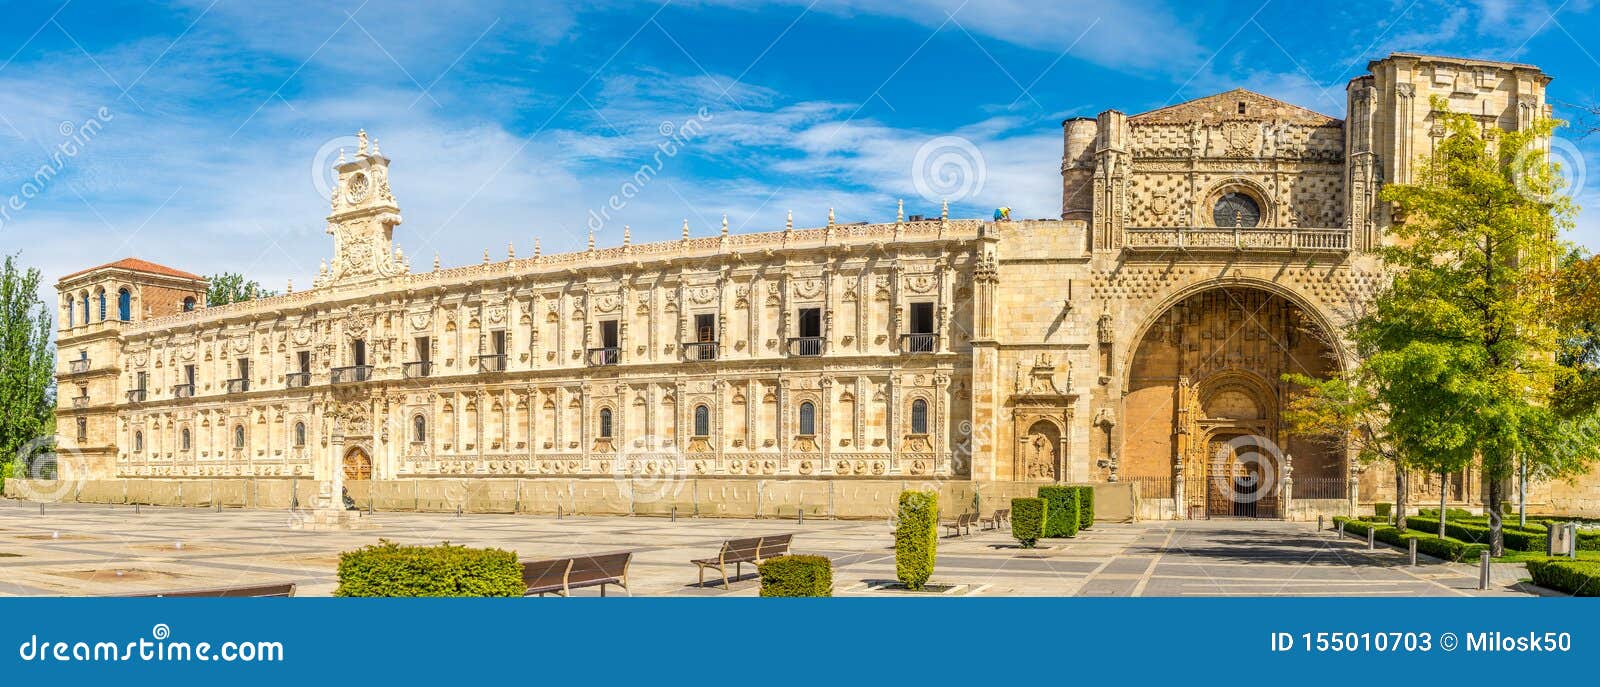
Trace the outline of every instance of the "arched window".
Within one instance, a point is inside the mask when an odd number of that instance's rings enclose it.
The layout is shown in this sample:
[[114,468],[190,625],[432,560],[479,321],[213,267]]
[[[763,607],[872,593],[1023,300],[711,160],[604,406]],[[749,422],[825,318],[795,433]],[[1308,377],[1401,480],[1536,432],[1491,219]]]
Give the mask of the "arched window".
[[243,425],[236,425],[234,432],[234,449],[243,449],[245,446],[245,431]]
[[799,434],[808,436],[815,435],[815,407],[811,402],[807,401],[802,403],[799,408]]
[[107,316],[107,300],[106,295],[103,290],[96,292],[98,308],[98,313],[99,321],[105,321]]
[[143,438],[142,431],[136,431],[133,438],[134,452],[142,452],[143,448]]
[[599,436],[602,438],[612,438],[612,411],[608,408],[604,408],[599,411]]
[[293,438],[295,447],[304,447],[306,442],[306,434],[304,422],[297,422],[294,427],[294,434]]
[[191,449],[191,434],[188,428],[181,429],[180,448],[186,451]]
[[911,411],[911,432],[914,434],[928,434],[927,402],[922,399],[918,399],[912,402]]
[[117,303],[119,320],[126,322],[131,320],[131,293],[126,287],[118,290]]
[[694,432],[695,436],[709,436],[710,423],[709,412],[709,408],[703,404],[695,406],[694,413]]
[[89,296],[86,292],[81,295],[82,319],[82,323],[87,325],[90,321],[91,314],[90,307]]
[[67,309],[66,318],[66,325],[70,327],[76,324],[75,318],[76,314],[75,301],[69,297],[66,304]]
[[420,443],[426,441],[426,420],[423,415],[419,414],[413,417],[413,441]]
[[187,312],[195,310],[196,300],[192,295],[183,299],[183,311]]

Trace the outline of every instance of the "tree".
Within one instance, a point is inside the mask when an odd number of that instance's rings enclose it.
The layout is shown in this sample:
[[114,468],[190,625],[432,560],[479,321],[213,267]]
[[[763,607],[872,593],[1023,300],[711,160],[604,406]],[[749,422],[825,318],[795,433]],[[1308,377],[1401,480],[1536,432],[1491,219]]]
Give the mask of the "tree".
[[1571,333],[1555,302],[1562,258],[1570,249],[1557,235],[1572,225],[1573,205],[1557,191],[1560,179],[1544,155],[1543,144],[1557,123],[1542,119],[1515,133],[1483,126],[1472,115],[1450,112],[1444,98],[1433,98],[1433,115],[1444,132],[1431,157],[1420,165],[1416,183],[1387,185],[1379,197],[1394,206],[1393,239],[1380,253],[1395,275],[1354,329],[1358,347],[1369,352],[1365,365],[1383,389],[1388,412],[1387,430],[1412,456],[1424,456],[1439,466],[1478,464],[1488,486],[1492,555],[1504,554],[1501,515],[1505,486],[1520,459],[1548,476],[1574,471],[1588,460],[1600,432],[1577,431],[1594,413],[1564,419],[1553,410],[1567,370],[1556,363],[1557,344]]
[[1327,380],[1296,373],[1282,375],[1284,380],[1301,388],[1291,398],[1282,415],[1291,432],[1329,444],[1336,452],[1347,447],[1355,450],[1357,461],[1366,464],[1386,463],[1392,466],[1395,472],[1397,525],[1403,532],[1406,528],[1405,513],[1407,508],[1408,474],[1419,462],[1403,453],[1402,447],[1387,431],[1385,397],[1374,385],[1377,380],[1364,368],[1359,367],[1345,374]]
[[276,295],[276,292],[264,289],[257,281],[247,279],[239,273],[225,272],[210,276],[206,300],[208,307],[223,305]]
[[54,436],[54,380],[55,359],[50,337],[52,319],[46,305],[37,295],[41,277],[37,269],[20,270],[13,256],[6,256],[0,275],[0,472],[26,448],[39,446],[38,440]]

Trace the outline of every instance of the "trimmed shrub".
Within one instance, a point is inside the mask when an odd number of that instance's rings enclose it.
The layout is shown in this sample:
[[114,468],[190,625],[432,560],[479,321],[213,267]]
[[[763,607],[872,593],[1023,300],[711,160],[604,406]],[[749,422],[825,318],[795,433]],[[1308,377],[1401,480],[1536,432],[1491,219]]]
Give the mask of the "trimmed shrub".
[[932,491],[905,491],[899,495],[899,522],[895,533],[897,578],[908,590],[920,590],[931,576],[935,566],[938,518],[937,493]]
[[1474,561],[1489,547],[1484,544],[1469,543],[1449,538],[1441,539],[1434,534],[1415,531],[1402,532],[1393,526],[1339,516],[1334,518],[1335,527],[1344,522],[1346,532],[1365,537],[1369,529],[1376,528],[1374,538],[1385,543],[1401,547],[1408,547],[1407,541],[1414,539],[1418,542],[1418,552],[1440,559],[1450,561]]
[[1391,516],[1393,503],[1374,503],[1374,515],[1380,518],[1387,519]]
[[1043,536],[1051,538],[1075,537],[1078,531],[1081,511],[1080,502],[1080,492],[1077,487],[1055,486],[1041,486],[1038,490],[1038,496],[1047,502]]
[[1079,529],[1088,529],[1092,527],[1094,520],[1094,489],[1091,485],[1078,487],[1079,493]]
[[521,597],[527,589],[522,578],[522,569],[515,553],[498,549],[477,549],[443,543],[436,546],[404,546],[381,539],[379,544],[341,553],[338,570],[339,586],[333,595],[344,597]]
[[[1454,508],[1446,508],[1446,514],[1449,519],[1469,519],[1481,517],[1474,514],[1467,510]],[[1438,509],[1419,509],[1418,515],[1422,517],[1433,518],[1437,519],[1439,515]]]
[[805,555],[786,555],[767,560],[758,566],[761,582],[760,597],[830,597],[832,590],[832,573],[831,560],[825,556]]
[[1535,584],[1548,588],[1569,593],[1575,596],[1584,596],[1589,597],[1600,596],[1600,562],[1590,561],[1565,561],[1552,559],[1529,561],[1527,567]]
[[1013,536],[1024,548],[1033,548],[1039,539],[1043,537],[1047,504],[1043,498],[1014,498],[1011,502],[1011,521]]
[[[1545,551],[1547,544],[1548,533],[1544,530],[1534,530],[1502,525],[1502,537],[1506,548],[1517,551]],[[1489,544],[1491,529],[1486,525],[1479,525],[1472,521],[1457,521],[1447,520],[1445,532],[1448,536],[1466,542]],[[1439,526],[1438,518],[1418,517],[1414,516],[1407,518],[1408,527],[1437,533]]]

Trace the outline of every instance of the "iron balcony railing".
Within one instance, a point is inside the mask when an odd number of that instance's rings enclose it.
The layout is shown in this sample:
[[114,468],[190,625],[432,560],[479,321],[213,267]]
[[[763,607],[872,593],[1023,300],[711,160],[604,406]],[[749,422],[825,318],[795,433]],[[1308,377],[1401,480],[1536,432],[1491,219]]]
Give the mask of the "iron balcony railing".
[[311,373],[306,371],[288,373],[285,375],[286,387],[293,388],[306,387],[310,385]]
[[938,335],[931,333],[911,333],[900,336],[901,353],[931,353],[936,351],[938,343]]
[[69,361],[69,372],[75,374],[85,373],[89,371],[91,364],[89,359],[84,358]]
[[824,348],[824,337],[818,337],[791,337],[788,341],[788,353],[793,356],[821,356]]
[[235,394],[247,392],[250,386],[248,378],[235,378],[226,380],[226,392],[230,394]]
[[685,359],[691,361],[709,361],[718,359],[718,343],[713,341],[711,342],[693,342],[684,345],[684,349]]
[[129,403],[143,403],[147,398],[147,390],[144,388],[137,388],[126,391],[126,396]]
[[334,384],[366,382],[370,379],[374,368],[370,365],[358,365],[356,366],[336,367],[331,370],[330,382]]
[[598,348],[590,348],[587,352],[587,358],[589,366],[600,366],[617,365],[620,361],[620,347],[600,347]]
[[507,354],[499,354],[479,355],[480,372],[504,372],[507,368]]
[[403,374],[406,378],[418,378],[431,376],[432,365],[432,361],[413,361],[404,363],[402,368]]
[[175,385],[172,390],[175,398],[190,398],[194,396],[196,386],[192,383],[183,384]]

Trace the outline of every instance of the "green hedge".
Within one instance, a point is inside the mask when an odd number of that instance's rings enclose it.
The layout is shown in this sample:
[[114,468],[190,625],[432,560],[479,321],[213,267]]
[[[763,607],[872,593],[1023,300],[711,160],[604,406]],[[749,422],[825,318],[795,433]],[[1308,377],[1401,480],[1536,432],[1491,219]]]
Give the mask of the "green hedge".
[[1391,516],[1393,504],[1391,503],[1380,502],[1374,504],[1374,516],[1386,519]]
[[760,597],[832,597],[832,575],[831,560],[825,556],[805,555],[786,555],[767,560],[758,566],[761,582]]
[[[1469,519],[1481,517],[1463,509],[1451,508],[1447,508],[1446,513],[1449,519]],[[1439,509],[1419,509],[1418,514],[1421,517],[1438,519]]]
[[[1537,531],[1502,525],[1503,542],[1508,549],[1519,551],[1546,551],[1548,532],[1542,529]],[[1471,521],[1457,521],[1447,520],[1445,532],[1448,536],[1462,541],[1486,544],[1490,543],[1490,528],[1486,525],[1479,525]],[[1436,533],[1439,528],[1439,520],[1435,518],[1412,516],[1407,519],[1407,527]]]
[[1057,486],[1041,486],[1038,490],[1038,497],[1044,499],[1047,504],[1044,528],[1044,536],[1050,538],[1075,537],[1079,529],[1079,520],[1081,515],[1080,492],[1077,487]]
[[1013,498],[1011,502],[1011,520],[1013,536],[1024,548],[1033,548],[1039,539],[1044,536],[1045,515],[1047,504],[1042,498]]
[[1408,540],[1417,540],[1419,553],[1450,561],[1475,561],[1489,547],[1485,544],[1469,543],[1449,538],[1441,539],[1434,534],[1415,531],[1402,532],[1395,527],[1340,516],[1333,519],[1335,529],[1342,522],[1345,526],[1345,532],[1365,537],[1369,529],[1376,528],[1374,538],[1378,541],[1401,547],[1408,547]]
[[1589,561],[1536,560],[1527,562],[1527,567],[1535,584],[1555,590],[1567,592],[1575,596],[1600,596],[1600,562]]
[[478,549],[444,543],[436,546],[403,546],[381,539],[379,544],[341,553],[338,571],[339,585],[334,595],[344,597],[521,597],[526,591],[516,553],[497,549]]
[[932,491],[905,491],[899,495],[899,523],[895,533],[897,577],[908,590],[920,590],[931,576],[935,565],[938,521],[937,493]]
[[1094,489],[1091,485],[1078,487],[1079,493],[1079,529],[1087,529],[1091,528],[1094,522]]

